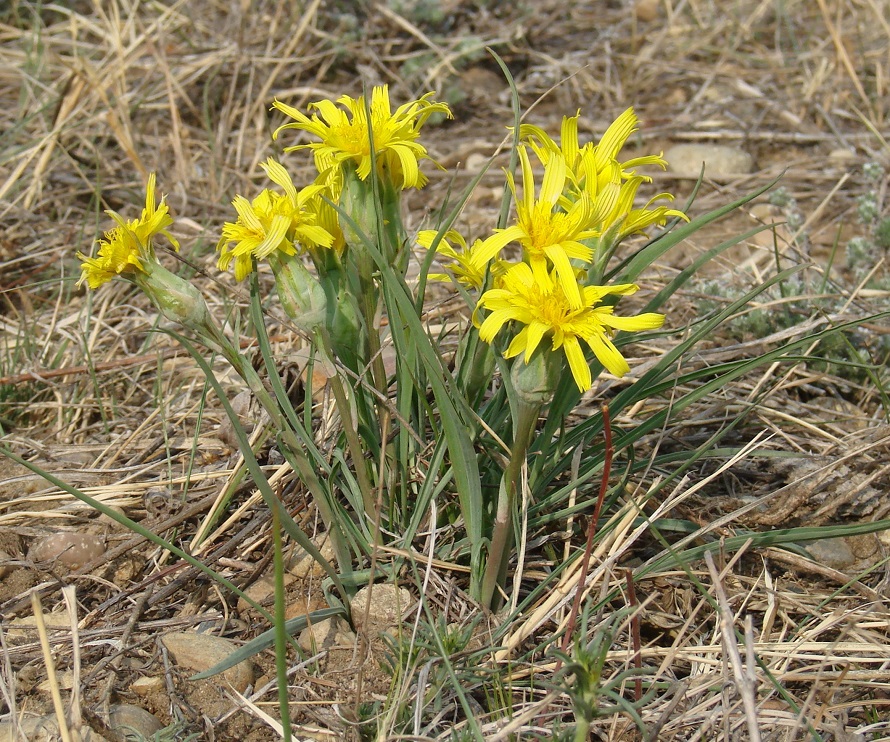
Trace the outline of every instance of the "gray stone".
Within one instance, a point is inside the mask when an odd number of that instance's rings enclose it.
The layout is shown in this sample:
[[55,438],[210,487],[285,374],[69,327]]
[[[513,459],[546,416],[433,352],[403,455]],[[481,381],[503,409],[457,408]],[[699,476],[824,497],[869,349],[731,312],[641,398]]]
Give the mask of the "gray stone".
[[16,568],[12,565],[8,563],[13,561],[13,557],[6,551],[0,548],[0,580],[12,572]]
[[125,704],[111,706],[109,713],[109,725],[113,731],[123,733],[128,740],[151,739],[159,731],[165,727],[154,715],[138,706]]
[[69,531],[62,531],[50,535],[34,543],[28,553],[28,558],[35,562],[50,562],[74,570],[103,555],[106,550],[105,539],[94,534]]
[[847,540],[843,538],[832,538],[815,541],[805,546],[815,562],[833,569],[842,571],[847,569],[856,562],[857,558]]
[[724,145],[694,143],[676,145],[668,149],[664,156],[668,164],[668,171],[681,177],[698,178],[703,164],[705,164],[705,177],[714,180],[725,180],[752,172],[754,163],[751,155],[740,149]]
[[309,626],[302,631],[298,639],[299,646],[306,652],[317,652],[325,649],[351,647],[355,645],[356,638],[354,633],[350,631],[346,622],[335,616],[334,617],[322,620]]
[[[324,568],[309,554],[301,549],[297,549],[288,562],[287,568],[290,574],[300,579],[316,578],[321,579],[326,575]],[[331,564],[336,565],[336,555],[327,533],[321,536],[320,541],[316,541],[316,545],[323,557]]]
[[401,623],[403,613],[414,603],[411,593],[406,589],[387,583],[382,583],[363,588],[357,592],[351,604],[351,611],[353,620],[358,630],[366,631],[371,638],[376,638],[382,632],[390,632]]
[[[21,717],[18,724],[11,722],[0,722],[0,742],[19,742],[24,739],[30,742],[56,742],[61,739],[61,733],[56,718],[52,715],[45,715],[40,717],[28,716]],[[80,729],[69,729],[71,739],[80,742],[101,742],[106,739],[85,726]]]

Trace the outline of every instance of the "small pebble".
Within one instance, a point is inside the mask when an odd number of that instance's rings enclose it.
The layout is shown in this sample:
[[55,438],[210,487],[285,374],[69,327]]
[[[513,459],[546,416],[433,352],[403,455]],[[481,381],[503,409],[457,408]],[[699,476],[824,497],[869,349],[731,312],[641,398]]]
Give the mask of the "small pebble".
[[[38,717],[24,716],[18,723],[8,722],[0,722],[0,742],[18,742],[22,740],[29,740],[29,742],[53,742],[62,739],[58,723],[54,715],[46,715]],[[80,729],[69,729],[71,738],[84,742],[99,742],[106,739],[88,727],[84,726]]]
[[127,739],[156,739],[155,734],[164,728],[163,724],[152,714],[138,706],[126,704],[112,705],[109,710],[109,725],[112,730],[124,734]]
[[[56,683],[58,688],[62,690],[71,690],[74,685],[74,676],[71,670],[56,671]],[[36,686],[38,690],[45,693],[51,693],[53,685],[48,678]]]
[[6,577],[15,567],[8,563],[14,560],[13,558],[9,553],[2,549],[0,549],[0,579]]
[[401,623],[403,613],[415,602],[409,590],[387,583],[380,583],[360,589],[353,599],[351,606],[352,616],[358,630],[366,630],[373,639],[381,632],[390,631]]
[[354,647],[356,642],[355,634],[349,628],[345,621],[336,616],[312,624],[302,631],[298,639],[299,646],[306,652],[314,652],[335,647]]
[[490,156],[482,153],[475,152],[468,155],[465,166],[466,172],[472,175],[478,174],[488,163],[490,159]]
[[[247,596],[256,602],[262,605],[265,600],[274,594],[275,587],[274,580],[274,575],[264,575],[252,584],[244,591]],[[237,605],[238,614],[243,614],[253,608],[243,598],[239,598]],[[297,578],[290,574],[285,574],[284,579],[285,587],[294,582]]]
[[91,534],[67,531],[52,534],[34,543],[28,553],[28,558],[35,562],[50,562],[74,570],[103,555],[106,550],[104,538]]
[[[299,548],[289,561],[287,567],[290,574],[300,579],[315,578],[322,578],[327,574],[322,567],[311,555]],[[334,565],[336,557],[328,536],[324,534],[317,546],[322,556]]]
[[806,545],[807,550],[816,562],[834,569],[843,571],[856,562],[856,557],[845,538],[832,538],[814,541]]
[[[35,639],[37,635],[37,621],[34,615],[30,615],[14,619],[8,623],[6,636],[10,641],[31,640]],[[70,630],[71,624],[70,616],[66,613],[43,613],[43,624],[48,631],[57,630]]]
[[642,22],[649,22],[654,21],[658,17],[661,0],[637,0],[634,8],[634,12],[638,20]]
[[[163,636],[162,640],[172,659],[177,665],[197,673],[211,669],[237,650],[237,645],[227,639],[207,634],[200,634],[192,632],[177,632]],[[254,672],[250,661],[243,661],[214,678],[219,682],[225,677],[239,693],[243,693],[254,680]]]
[[148,696],[154,693],[164,690],[165,686],[164,678],[155,676],[143,676],[134,681],[130,686],[130,690],[135,694],[142,697]]
[[844,148],[832,150],[828,155],[829,159],[842,162],[851,162],[858,159],[858,154],[853,150]]

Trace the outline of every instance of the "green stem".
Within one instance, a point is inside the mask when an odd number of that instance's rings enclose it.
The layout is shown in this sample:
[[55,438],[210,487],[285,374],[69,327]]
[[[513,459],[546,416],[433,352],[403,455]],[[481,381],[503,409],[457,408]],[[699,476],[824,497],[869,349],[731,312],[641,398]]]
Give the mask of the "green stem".
[[482,583],[481,594],[482,604],[494,610],[500,605],[500,594],[497,588],[504,587],[511,549],[513,545],[513,516],[516,509],[517,493],[519,492],[522,467],[526,460],[528,449],[534,436],[541,405],[519,401],[515,428],[516,432],[509,461],[501,483],[489,554]]
[[314,469],[303,451],[302,445],[283,414],[274,397],[264,385],[258,373],[248,361],[234,346],[217,326],[204,328],[201,334],[202,340],[222,354],[246,383],[248,388],[269,415],[273,425],[278,432],[281,440],[287,450],[282,452],[287,457],[289,453],[300,479],[313,496],[328,532],[341,574],[350,574],[352,566],[352,555],[334,516],[334,512]]
[[[381,343],[378,329],[375,325],[379,301],[377,288],[374,283],[373,278],[370,274],[360,276],[360,304],[366,333],[365,338],[367,345],[367,356],[363,361],[370,362],[373,385],[378,392],[385,396],[388,390],[385,367],[381,352]],[[383,405],[381,401],[378,406]]]
[[589,738],[590,722],[582,717],[576,717],[576,724],[574,738],[574,742],[588,742]]
[[275,591],[274,619],[274,633],[279,706],[280,710],[283,738],[287,742],[292,739],[291,726],[289,712],[289,702],[287,668],[287,654],[288,638],[285,613],[286,608],[285,601],[284,569],[283,548],[279,510],[280,502],[272,510],[273,559]]
[[[339,412],[348,448],[353,461],[355,474],[361,491],[366,516],[373,521],[376,510],[376,506],[362,445],[351,413],[351,409],[342,380],[336,370],[334,374],[328,381],[333,392],[337,408]],[[333,357],[330,339],[323,329],[319,328],[316,337],[316,343],[328,359]]]

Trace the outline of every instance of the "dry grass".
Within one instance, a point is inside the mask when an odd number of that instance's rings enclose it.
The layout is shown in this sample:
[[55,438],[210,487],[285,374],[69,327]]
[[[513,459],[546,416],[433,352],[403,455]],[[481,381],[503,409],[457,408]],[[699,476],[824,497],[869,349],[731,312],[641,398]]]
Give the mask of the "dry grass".
[[[769,220],[790,221],[733,249],[710,272],[731,289],[754,286],[780,264],[805,263],[810,297],[793,305],[793,324],[737,325],[685,362],[686,369],[750,355],[826,326],[887,309],[886,250],[871,279],[885,277],[878,288],[846,267],[842,247],[868,230],[857,218],[857,199],[873,189],[887,218],[890,159],[890,7],[885,0],[763,0],[612,3],[372,2],[115,2],[44,5],[16,0],[0,14],[0,414],[4,444],[172,539],[188,544],[237,466],[219,431],[224,415],[191,360],[162,333],[147,299],[120,282],[89,295],[74,289],[77,249],[87,252],[104,223],[102,209],[134,210],[147,172],[156,171],[176,220],[186,266],[220,315],[240,312],[239,289],[215,270],[214,246],[232,194],[253,192],[262,159],[274,153],[272,97],[298,105],[387,81],[400,99],[435,89],[454,103],[456,122],[428,130],[428,149],[443,165],[469,164],[458,176],[432,173],[430,187],[410,198],[409,230],[419,228],[450,188],[464,186],[477,159],[495,152],[511,119],[508,95],[482,47],[493,46],[511,66],[530,120],[551,127],[580,107],[596,132],[629,104],[638,108],[648,149],[694,140],[733,144],[755,156],[755,173],[726,182],[706,182],[693,214],[727,202],[783,173],[784,204],[761,203],[710,228],[668,255],[651,282],[670,278],[715,242]],[[642,663],[664,687],[641,714],[652,739],[890,739],[890,614],[885,537],[860,536],[854,563],[840,568],[772,547],[744,547],[688,566],[650,570],[636,584]],[[178,714],[188,731],[212,738],[213,728],[190,682],[166,669],[157,637],[168,630],[200,624],[242,641],[266,628],[236,610],[233,601],[132,534],[116,531],[72,498],[0,459],[0,547],[9,559],[0,583],[5,650],[0,674],[5,710],[52,712],[51,697],[37,689],[54,654],[56,671],[77,665],[88,723],[115,699],[142,704],[168,722]],[[721,444],[744,451],[731,461],[706,461],[655,503],[643,496],[664,471],[633,481],[585,589],[607,601],[594,620],[627,603],[625,568],[643,569],[661,548],[636,518],[641,512],[698,526],[694,543],[779,527],[864,523],[888,516],[890,487],[887,389],[865,375],[806,359],[738,379],[640,447],[639,456],[689,451],[737,415],[746,417]],[[486,739],[535,739],[571,718],[568,698],[547,686],[555,669],[545,644],[563,623],[580,576],[566,571],[552,588],[480,652],[454,660],[493,708],[477,709]],[[340,739],[353,734],[347,720],[361,702],[385,697],[390,680],[370,674],[361,699],[349,682],[355,670],[320,674],[307,667],[294,674],[297,732],[301,738]],[[201,558],[240,584],[254,581],[267,568],[268,522],[247,485],[237,489],[229,517],[202,546]],[[107,558],[67,574],[28,562],[29,543],[54,528],[106,534]],[[417,555],[429,604],[449,621],[469,623],[478,613],[462,594],[465,570]],[[11,628],[40,595],[45,610],[66,605],[62,583],[76,589],[80,644],[72,647],[71,631],[14,638]],[[215,727],[216,739],[275,739],[261,713],[228,696],[223,707],[243,709]],[[499,206],[501,178],[493,167],[461,218],[470,233],[485,229]],[[627,621],[615,634],[605,671],[618,674],[633,663]],[[671,306],[670,324],[680,329],[713,295],[690,290]],[[600,739],[636,739],[639,733],[624,715],[611,715],[593,725]],[[283,365],[300,366],[300,339],[284,326],[272,326]],[[130,689],[137,677],[166,675],[169,682],[159,694],[139,699]],[[533,582],[555,565],[532,544],[523,568]],[[872,322],[856,336],[867,350],[887,341],[887,326]],[[407,710],[426,703],[407,680],[392,693]],[[292,503],[311,530],[315,512],[296,487]],[[655,180],[685,198],[693,184],[665,174]],[[760,308],[775,319],[792,301],[775,295]],[[884,179],[874,185],[862,173],[871,161],[885,165]],[[455,703],[429,733],[446,740]],[[272,714],[274,685],[250,700]],[[668,340],[640,350],[640,363],[664,351]],[[217,366],[235,394],[236,380]]]

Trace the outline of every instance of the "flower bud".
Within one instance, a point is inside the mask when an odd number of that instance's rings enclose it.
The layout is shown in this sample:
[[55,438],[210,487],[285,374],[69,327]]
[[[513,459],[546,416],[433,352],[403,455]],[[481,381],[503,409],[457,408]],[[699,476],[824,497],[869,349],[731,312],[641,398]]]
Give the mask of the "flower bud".
[[552,400],[560,377],[561,363],[559,357],[547,348],[542,346],[537,349],[528,364],[524,363],[524,355],[517,356],[512,365],[510,376],[518,397],[525,404],[531,406],[539,406],[547,404]]
[[155,261],[146,261],[144,271],[133,272],[132,279],[145,293],[156,307],[166,318],[202,335],[213,324],[204,298],[197,288],[188,281],[172,273]]
[[297,255],[287,255],[279,251],[271,254],[268,259],[275,278],[281,305],[288,317],[302,330],[311,333],[320,325],[325,323],[327,302],[324,290],[318,280],[312,276]]
[[361,264],[367,262],[369,272],[373,264],[373,259],[368,255],[363,240],[375,241],[377,233],[377,215],[371,179],[361,180],[353,167],[346,165],[343,172],[343,185],[339,200],[339,207],[350,219],[341,221],[341,227],[350,252],[350,257]]

